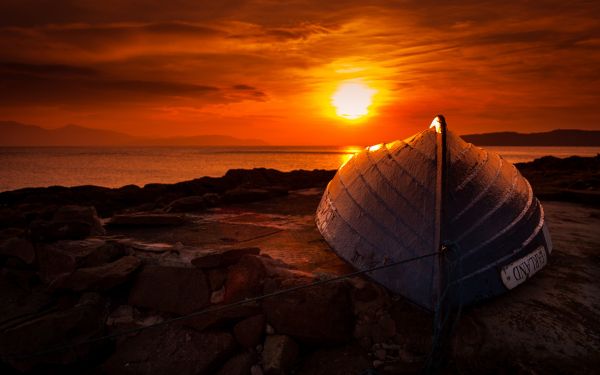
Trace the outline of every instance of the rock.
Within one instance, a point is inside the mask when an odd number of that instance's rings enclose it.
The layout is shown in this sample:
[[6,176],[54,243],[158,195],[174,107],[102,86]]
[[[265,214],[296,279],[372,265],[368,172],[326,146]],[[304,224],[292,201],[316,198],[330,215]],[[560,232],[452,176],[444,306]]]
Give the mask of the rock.
[[239,322],[234,326],[233,331],[236,340],[243,346],[247,348],[252,348],[258,345],[262,342],[262,337],[265,330],[265,326],[266,320],[264,315],[260,314],[245,319]]
[[366,354],[360,347],[353,345],[346,346],[320,349],[308,355],[304,361],[298,375],[335,375],[358,374],[368,374],[364,371],[371,367],[371,363]]
[[0,207],[0,228],[21,227],[26,227],[27,221],[22,210],[13,208],[5,207]]
[[65,223],[80,222],[88,224],[90,227],[90,231],[89,235],[104,235],[105,231],[100,220],[97,215],[95,207],[91,206],[82,206],[68,205],[68,206],[60,206],[54,214],[53,219],[53,223]]
[[384,361],[386,358],[387,353],[385,349],[377,349],[374,354],[377,359]]
[[220,290],[214,291],[212,293],[210,299],[210,303],[213,304],[218,304],[223,302],[225,298],[225,289],[223,286]]
[[256,356],[251,353],[245,352],[237,355],[229,359],[225,364],[219,371],[216,375],[248,375],[251,373],[251,369],[254,363],[256,363]]
[[98,294],[91,293],[83,295],[75,306],[60,310],[53,309],[44,314],[30,316],[26,319],[3,325],[0,335],[0,351],[3,355],[10,354],[13,358],[5,357],[4,361],[20,371],[30,371],[34,366],[43,364],[64,365],[84,360],[94,346],[88,345],[80,345],[75,348],[56,351],[43,356],[36,356],[20,360],[13,357],[19,355],[23,356],[95,337],[103,332],[106,313],[105,302]]
[[137,213],[133,214],[124,214],[114,215],[107,224],[109,227],[149,227],[172,226],[177,226],[185,224],[188,220],[184,215],[161,213]]
[[11,237],[0,242],[0,255],[10,257],[14,257],[19,259],[28,265],[32,264],[35,260],[35,251],[33,246],[29,240],[23,238],[15,237]]
[[62,274],[74,272],[77,268],[98,266],[115,260],[124,255],[126,251],[125,247],[117,243],[94,238],[76,241],[60,241],[50,244],[40,245],[37,249],[36,254],[39,265],[41,279],[46,283],[50,283]]
[[310,273],[294,269],[294,267],[278,259],[273,259],[265,254],[257,258],[262,262],[262,263],[268,277],[280,279],[285,284],[289,284],[289,286],[293,286],[301,284],[306,284],[314,281],[315,275]]
[[207,207],[213,207],[218,205],[221,199],[221,198],[218,194],[214,193],[205,193],[202,197]]
[[267,324],[266,327],[266,334],[271,335],[275,334],[275,329],[269,324]]
[[237,187],[237,188],[226,191],[223,196],[223,201],[228,204],[239,203],[249,203],[264,200],[270,199],[278,196],[282,196],[287,194],[287,190],[283,189],[267,189],[251,188]]
[[86,290],[93,291],[105,291],[110,289],[127,281],[130,275],[141,265],[141,261],[137,258],[133,256],[125,256],[116,261],[99,266],[82,268],[78,269],[72,273],[58,278],[51,286],[63,289],[67,289],[78,292]]
[[368,314],[378,310],[388,310],[391,301],[387,292],[383,287],[371,281],[361,278],[354,278],[349,281],[352,285],[351,296],[355,313],[358,316]]
[[353,326],[353,312],[348,290],[348,284],[344,282],[334,282],[325,285],[303,289],[273,298],[269,298],[263,301],[263,309],[267,317],[267,321],[274,327],[277,332],[289,335],[300,340],[315,343],[329,343],[344,342],[352,336]]
[[186,375],[209,374],[214,373],[235,350],[235,341],[230,334],[222,332],[209,332],[203,333],[187,328],[179,326],[168,326],[166,327],[147,329],[118,343],[115,353],[104,363],[103,368],[105,373],[126,374],[139,374],[158,375],[169,374]]
[[[223,326],[228,326],[232,323],[251,316],[254,316],[261,313],[261,309],[259,303],[253,302],[227,308],[217,311],[205,313],[185,320],[183,323],[185,326],[193,328],[200,331],[210,328],[217,328]],[[213,307],[218,309],[221,306],[217,305]]]
[[208,306],[211,291],[206,276],[201,270],[194,268],[187,268],[152,266],[146,266],[136,276],[129,295],[129,304],[182,315],[199,310]]
[[[34,212],[33,218],[29,228],[31,237],[34,241],[41,242],[50,242],[67,239],[83,239],[91,235],[101,235],[105,234],[102,224],[96,213],[95,207],[89,206],[82,206],[66,205],[54,210],[47,207],[43,208],[37,208],[43,212]],[[53,212],[50,218],[50,212]]]
[[255,297],[262,294],[266,273],[265,268],[258,256],[246,255],[241,258],[239,262],[229,267],[227,274],[227,280],[225,286],[225,302],[229,303],[246,298]]
[[289,373],[295,364],[299,353],[299,349],[297,345],[290,337],[283,335],[270,335],[272,336],[267,336],[262,354],[263,363],[263,367],[266,375],[277,375]]
[[40,282],[39,278],[36,271],[31,269],[27,269],[23,267],[6,264],[13,260],[19,260],[15,258],[11,258],[5,264],[5,268],[0,269],[0,276],[11,282],[15,285],[25,290],[30,290]]
[[91,234],[91,227],[88,223],[82,222],[69,222],[65,223],[49,222],[37,220],[31,223],[30,227],[31,237],[35,242],[51,242],[59,240],[71,239],[75,240],[79,239],[83,239],[87,237]]
[[188,196],[186,197],[180,198],[170,202],[166,209],[167,212],[185,212],[205,210],[206,206],[205,202],[202,196]]
[[248,247],[246,248],[241,248],[219,249],[204,254],[191,260],[191,263],[198,268],[212,268],[229,266],[238,262],[242,256],[250,254],[253,255],[257,255],[260,253],[260,249],[256,247]]
[[115,326],[133,326],[135,321],[134,314],[134,308],[129,305],[121,305],[114,309],[107,318],[106,325],[110,327]]
[[46,310],[50,309],[56,301],[56,296],[48,291],[46,287],[40,287],[28,289],[22,287],[3,270],[0,274],[0,295],[2,295],[2,304],[0,304],[0,332],[5,328],[30,319]]
[[225,284],[227,273],[227,269],[217,268],[215,269],[210,269],[205,271],[208,277],[211,288],[214,291],[221,290]]

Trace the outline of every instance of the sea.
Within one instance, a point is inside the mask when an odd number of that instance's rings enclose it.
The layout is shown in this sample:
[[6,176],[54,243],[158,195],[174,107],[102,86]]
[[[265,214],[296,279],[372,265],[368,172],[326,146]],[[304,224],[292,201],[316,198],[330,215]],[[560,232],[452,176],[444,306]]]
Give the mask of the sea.
[[[346,147],[334,146],[255,146],[237,147],[52,147],[8,147],[0,148],[0,191],[5,191],[28,187],[95,185],[109,187],[119,187],[132,184],[140,186],[150,183],[173,183],[205,176],[222,176],[230,169],[248,169],[262,167],[286,171],[301,169],[336,169],[363,147],[351,146]],[[525,162],[547,155],[566,157],[573,155],[586,156],[594,156],[600,153],[600,147],[526,147],[494,146],[485,148],[497,152],[510,162]]]

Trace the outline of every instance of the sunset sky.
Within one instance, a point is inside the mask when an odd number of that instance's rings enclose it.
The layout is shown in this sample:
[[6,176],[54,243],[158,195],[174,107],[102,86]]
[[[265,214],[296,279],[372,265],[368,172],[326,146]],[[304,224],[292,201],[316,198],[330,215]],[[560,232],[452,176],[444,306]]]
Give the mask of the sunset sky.
[[[445,114],[450,128],[461,134],[510,130],[528,132],[565,128],[600,129],[600,1],[326,1],[77,0],[1,0],[0,5],[0,120],[12,120],[51,128],[69,124],[115,130],[135,135],[162,136],[222,134],[245,138],[260,138],[272,144],[370,144],[402,138],[426,127],[437,113]],[[369,114],[354,121],[339,117],[332,105],[332,97],[341,84],[357,82],[373,92]]]

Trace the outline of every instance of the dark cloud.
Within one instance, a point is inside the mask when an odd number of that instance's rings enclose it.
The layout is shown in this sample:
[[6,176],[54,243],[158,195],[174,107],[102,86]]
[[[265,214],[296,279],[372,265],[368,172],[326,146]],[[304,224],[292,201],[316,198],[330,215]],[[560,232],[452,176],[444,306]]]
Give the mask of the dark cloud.
[[70,77],[32,74],[23,72],[0,71],[0,102],[4,105],[30,105],[59,104],[68,106],[72,104],[91,103],[138,102],[142,100],[153,100],[161,98],[191,98],[214,101],[222,100],[220,89],[216,87],[175,82],[143,80],[120,80],[98,77],[94,78],[86,77]]
[[243,84],[238,84],[231,87],[235,90],[245,90],[243,91],[250,90],[256,90],[256,88],[255,87]]
[[20,73],[36,75],[61,76],[69,77],[70,76],[95,76],[98,72],[94,69],[87,67],[74,66],[59,64],[31,64],[15,62],[0,62],[0,72],[9,73],[9,72],[16,73]]
[[[128,116],[143,119],[158,108],[185,108],[168,113],[198,113],[215,104],[207,123],[221,119],[222,111],[255,119],[259,110],[274,112],[283,123],[295,110],[319,123],[313,97],[318,90],[320,101],[327,102],[324,92],[343,79],[363,78],[387,90],[385,107],[393,121],[413,120],[429,112],[446,108],[457,116],[476,117],[485,112],[494,121],[521,116],[533,126],[547,126],[530,123],[545,105],[568,112],[599,102],[600,28],[597,20],[600,2],[583,0],[568,2],[553,0],[506,2],[482,0],[434,1],[337,0],[327,1],[292,0],[283,2],[268,0],[170,0],[4,0],[0,2],[0,118],[10,106],[48,105],[68,107],[69,113],[77,113],[79,105],[96,106],[99,112],[118,103],[139,104],[141,111]],[[574,122],[587,120],[592,109],[585,114],[572,113]],[[253,101],[251,106],[243,107],[245,101]]]

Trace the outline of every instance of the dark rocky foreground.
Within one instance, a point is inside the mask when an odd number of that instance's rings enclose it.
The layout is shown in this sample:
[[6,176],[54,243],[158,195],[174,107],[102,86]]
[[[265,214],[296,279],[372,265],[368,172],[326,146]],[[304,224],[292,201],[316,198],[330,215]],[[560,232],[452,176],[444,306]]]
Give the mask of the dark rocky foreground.
[[527,163],[520,163],[516,165],[519,170],[530,182],[537,197],[544,200],[567,201],[596,206],[600,206],[600,154],[595,157],[580,157],[574,156],[562,159],[550,156],[543,157]]
[[[297,171],[289,173],[260,169],[251,171],[233,170],[221,178],[204,178],[172,185],[151,184],[142,188],[131,186],[115,189],[92,187],[25,189],[0,194],[0,296],[0,371],[41,373],[260,374],[358,374],[371,367],[384,374],[419,373],[431,349],[432,316],[360,276],[258,301],[240,302],[248,298],[317,281],[352,271],[328,249],[313,225],[313,216],[322,191],[334,171]],[[464,311],[451,341],[445,373],[589,373],[600,366],[600,304],[599,211],[590,207],[599,189],[600,157],[563,159],[545,158],[518,166],[542,198],[587,201],[589,207],[565,203],[544,203],[556,248],[549,266],[527,283],[505,295]],[[160,325],[172,319],[237,302],[238,306]],[[93,341],[95,338],[135,330],[108,340]]]

